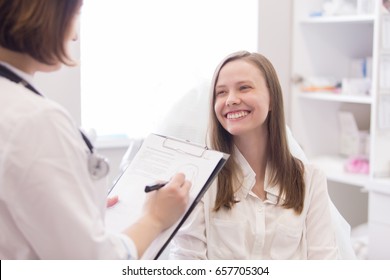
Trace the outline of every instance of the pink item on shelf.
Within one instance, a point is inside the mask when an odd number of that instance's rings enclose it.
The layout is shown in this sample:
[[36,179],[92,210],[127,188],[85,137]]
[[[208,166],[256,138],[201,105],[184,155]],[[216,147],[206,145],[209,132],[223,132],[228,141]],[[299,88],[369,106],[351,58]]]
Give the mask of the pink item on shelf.
[[355,156],[350,158],[349,158],[345,164],[345,171],[351,173],[369,174],[369,161],[367,158],[360,156]]

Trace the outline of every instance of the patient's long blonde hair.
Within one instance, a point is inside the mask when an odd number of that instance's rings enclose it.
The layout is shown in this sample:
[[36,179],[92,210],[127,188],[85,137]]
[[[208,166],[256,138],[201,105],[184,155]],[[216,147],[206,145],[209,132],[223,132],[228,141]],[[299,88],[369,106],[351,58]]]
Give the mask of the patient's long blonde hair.
[[214,111],[215,97],[215,88],[221,69],[229,62],[236,60],[244,60],[256,66],[263,73],[270,95],[270,111],[267,118],[269,143],[268,149],[267,169],[270,171],[268,184],[274,186],[279,185],[281,194],[285,192],[285,200],[282,206],[286,208],[292,208],[297,214],[302,213],[305,193],[304,172],[304,167],[302,162],[298,159],[292,156],[289,150],[287,141],[282,92],[278,77],[273,66],[267,58],[260,54],[256,53],[250,53],[246,51],[240,51],[227,56],[216,68],[211,84],[210,103],[210,114],[209,135],[211,148],[228,153],[232,155],[218,176],[217,195],[215,205],[216,212],[223,207],[230,210],[236,202],[234,198],[234,192],[238,189],[241,184],[241,168],[234,159],[234,145],[232,135],[225,130],[219,122]]

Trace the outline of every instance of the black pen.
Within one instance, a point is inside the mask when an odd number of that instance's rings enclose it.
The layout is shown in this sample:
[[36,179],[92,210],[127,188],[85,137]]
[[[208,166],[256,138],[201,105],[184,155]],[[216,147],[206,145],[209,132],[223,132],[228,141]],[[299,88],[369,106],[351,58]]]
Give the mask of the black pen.
[[145,191],[146,193],[149,192],[157,190],[165,186],[168,182],[163,182],[161,183],[157,183],[153,185],[149,185],[145,186]]

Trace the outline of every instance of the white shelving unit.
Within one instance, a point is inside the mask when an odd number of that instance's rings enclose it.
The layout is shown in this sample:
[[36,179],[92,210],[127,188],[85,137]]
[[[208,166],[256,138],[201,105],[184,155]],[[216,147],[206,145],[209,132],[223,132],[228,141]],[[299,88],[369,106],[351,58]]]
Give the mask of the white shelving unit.
[[364,175],[360,174],[353,174],[347,173],[343,170],[343,166],[345,161],[344,158],[337,156],[321,156],[323,157],[318,157],[310,161],[325,170],[327,175],[328,180],[348,184],[359,187],[365,187],[370,180],[369,176]]
[[[367,223],[368,227],[367,258],[389,258],[390,241],[388,237],[390,230],[390,220],[387,214],[390,208],[390,12],[383,7],[382,0],[375,0],[375,10],[370,14],[365,15],[321,16],[310,17],[310,13],[322,11],[324,0],[295,0],[293,6],[292,78],[291,95],[291,131],[305,152],[309,160],[325,171],[328,179],[329,193],[336,206],[352,227]],[[341,111],[352,113],[360,131],[367,131],[370,136],[368,153],[369,163],[369,174],[352,173],[344,171],[348,157],[340,153],[341,132],[339,115]],[[320,91],[321,87],[314,87],[315,91],[309,92],[308,87],[303,88],[306,81],[316,78],[326,78],[333,81],[342,81],[347,78],[351,78],[351,63],[363,58],[371,58],[371,88],[368,95],[350,93],[346,94],[341,90]]]
[[[310,78],[319,77],[341,81],[346,78],[351,78],[351,63],[357,59],[372,58],[371,78],[372,84],[369,95],[348,94],[323,91],[308,92],[302,90],[302,83],[295,83],[292,87],[291,129],[294,135],[311,161],[325,170],[329,180],[364,188],[369,181],[378,177],[390,177],[390,129],[381,129],[378,124],[378,102],[381,95],[380,82],[380,61],[384,55],[388,55],[388,50],[382,50],[381,44],[383,40],[382,13],[382,0],[375,0],[375,9],[372,14],[362,15],[309,16],[312,12],[321,11],[324,0],[319,0],[294,0],[293,33],[292,71],[293,77],[298,77],[305,81]],[[355,119],[359,130],[368,131],[370,135],[370,145],[369,150],[370,170],[368,174],[357,174],[344,172],[344,165],[349,157],[340,155],[340,128],[338,114],[342,111],[351,112]]]
[[371,23],[375,20],[375,16],[373,15],[342,15],[338,16],[323,16],[311,17],[301,18],[300,23],[304,24],[306,23],[308,24],[317,23],[362,23],[364,22]]
[[371,104],[373,100],[371,96],[362,96],[342,95],[337,95],[332,93],[326,92],[313,92],[309,93],[303,93],[299,95],[300,98],[304,98],[308,99],[317,100],[329,101],[353,103],[367,104]]

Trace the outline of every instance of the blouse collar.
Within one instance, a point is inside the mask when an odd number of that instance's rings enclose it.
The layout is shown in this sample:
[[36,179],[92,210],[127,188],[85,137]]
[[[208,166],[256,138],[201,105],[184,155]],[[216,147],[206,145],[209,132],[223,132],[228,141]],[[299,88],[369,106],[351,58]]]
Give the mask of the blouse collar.
[[[245,158],[236,146],[234,148],[234,155],[235,159],[240,167],[242,171],[243,179],[240,189],[236,193],[236,197],[238,200],[245,199],[252,189],[255,183],[256,178],[256,174],[251,167]],[[267,164],[265,175],[265,180],[264,185],[265,183],[266,201],[264,201],[269,203],[276,204],[279,196],[280,191],[280,187],[278,185],[274,186],[270,186],[268,183],[269,173],[269,169]],[[285,196],[283,193],[281,196],[281,200],[285,200]]]

